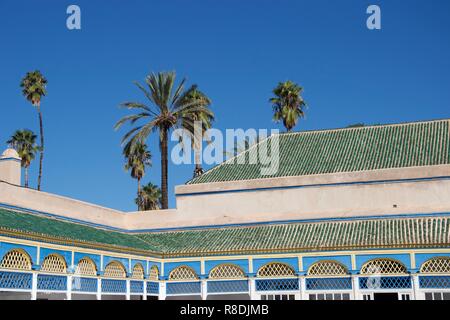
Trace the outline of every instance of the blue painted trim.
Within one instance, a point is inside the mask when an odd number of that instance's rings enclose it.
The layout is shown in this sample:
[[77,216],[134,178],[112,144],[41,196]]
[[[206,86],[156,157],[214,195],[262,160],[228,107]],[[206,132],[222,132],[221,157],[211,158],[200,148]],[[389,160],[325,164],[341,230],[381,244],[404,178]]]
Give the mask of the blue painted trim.
[[214,194],[235,193],[248,192],[282,190],[294,189],[305,188],[314,188],[321,187],[340,186],[363,185],[377,184],[396,183],[420,182],[424,181],[443,180],[450,180],[450,176],[437,176],[439,177],[419,178],[400,179],[384,180],[375,180],[352,182],[333,183],[323,184],[315,184],[296,186],[265,187],[250,189],[239,189],[231,190],[213,191],[197,192],[176,194],[177,197],[182,196],[193,196]]
[[81,220],[60,216],[55,214],[45,213],[40,211],[13,206],[2,203],[0,203],[0,207],[12,210],[16,210],[31,214],[35,214],[58,219],[62,221],[66,221],[101,229],[131,234],[136,234],[156,232],[193,230],[212,229],[239,227],[272,225],[289,224],[311,223],[333,221],[359,221],[381,219],[417,218],[422,217],[437,217],[450,216],[450,212],[420,213],[408,214],[363,216],[357,217],[347,217],[327,218],[309,219],[287,220],[282,220],[262,222],[258,222],[234,224],[208,225],[204,226],[183,227],[169,228],[145,229],[127,230],[89,222]]

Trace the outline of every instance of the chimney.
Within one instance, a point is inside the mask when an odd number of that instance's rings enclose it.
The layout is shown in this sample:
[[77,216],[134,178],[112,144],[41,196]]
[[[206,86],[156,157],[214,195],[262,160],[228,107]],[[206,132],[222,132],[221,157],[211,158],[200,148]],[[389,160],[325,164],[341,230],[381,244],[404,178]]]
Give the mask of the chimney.
[[6,182],[15,185],[21,185],[21,159],[16,151],[11,148],[7,148],[0,157],[0,182]]

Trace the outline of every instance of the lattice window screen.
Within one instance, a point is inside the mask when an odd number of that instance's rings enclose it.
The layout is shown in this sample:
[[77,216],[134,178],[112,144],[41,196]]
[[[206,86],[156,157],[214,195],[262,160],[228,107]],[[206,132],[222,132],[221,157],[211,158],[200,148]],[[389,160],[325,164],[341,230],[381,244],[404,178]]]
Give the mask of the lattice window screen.
[[198,279],[197,275],[193,269],[187,266],[180,266],[173,270],[169,275],[169,280],[194,280]]
[[406,274],[407,270],[405,266],[398,262],[394,260],[388,259],[378,259],[367,262],[361,269],[361,274]]
[[159,276],[159,270],[157,266],[155,265],[150,268],[149,277],[150,280],[158,280]]
[[143,279],[144,277],[144,270],[143,266],[139,263],[135,265],[132,272],[131,278],[136,279]]
[[58,273],[65,273],[66,271],[66,264],[64,258],[56,254],[49,254],[44,260],[41,267],[41,271],[45,272]]
[[89,258],[83,258],[79,260],[75,273],[80,275],[95,276],[97,275],[97,270],[94,262]]
[[288,277],[295,276],[295,270],[291,267],[285,264],[279,263],[270,263],[260,268],[257,274],[258,277]]
[[446,273],[446,274],[450,273],[450,258],[448,257],[438,257],[427,261],[423,264],[420,270],[421,273],[431,273],[435,274],[440,273]]
[[14,249],[5,254],[5,255],[2,260],[0,266],[0,268],[10,269],[23,270],[31,270],[32,266],[31,258],[28,255],[28,254],[23,251],[19,249]]
[[339,263],[335,261],[321,261],[316,263],[315,263],[309,268],[308,273],[309,276],[334,276],[347,275],[348,273],[346,267]]
[[105,277],[118,278],[125,278],[126,276],[126,271],[122,264],[116,261],[112,261],[105,267],[104,274]]
[[222,264],[218,266],[217,266],[210,271],[209,278],[214,279],[236,279],[245,278],[245,274],[243,270],[237,266],[236,265],[228,264]]

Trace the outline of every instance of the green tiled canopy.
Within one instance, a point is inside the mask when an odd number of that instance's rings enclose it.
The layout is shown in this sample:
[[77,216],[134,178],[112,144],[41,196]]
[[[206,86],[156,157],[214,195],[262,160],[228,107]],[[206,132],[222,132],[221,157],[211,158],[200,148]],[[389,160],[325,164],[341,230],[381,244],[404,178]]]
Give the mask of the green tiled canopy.
[[248,180],[266,178],[311,175],[344,172],[351,172],[382,169],[450,164],[449,120],[438,120],[434,121],[366,127],[319,131],[289,133],[277,135],[279,143],[280,156],[278,172],[271,176],[261,175],[261,164],[249,164],[249,159],[258,154],[258,148],[262,147],[266,150],[270,150],[270,145],[274,138],[270,137],[255,146],[224,163],[211,169],[201,176],[192,180],[187,184],[196,184],[229,181]]
[[217,254],[239,254],[289,252],[297,252],[377,248],[407,248],[448,247],[450,243],[450,219],[446,216],[438,217],[394,218],[292,223],[192,230],[158,232],[134,234],[111,231],[26,213],[0,209],[0,235],[10,236],[12,231],[20,238],[35,240],[45,237],[45,241],[61,244],[73,244],[87,247],[121,251],[161,257],[194,256],[205,256]]

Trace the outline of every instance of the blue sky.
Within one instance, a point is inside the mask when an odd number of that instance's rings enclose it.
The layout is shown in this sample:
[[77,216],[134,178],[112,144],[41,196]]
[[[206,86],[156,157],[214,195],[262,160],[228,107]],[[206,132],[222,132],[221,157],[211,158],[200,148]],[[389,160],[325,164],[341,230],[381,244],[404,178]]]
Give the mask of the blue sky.
[[[99,1],[42,1],[2,0],[0,4],[0,109],[0,145],[6,146],[5,142],[15,129],[28,128],[38,132],[38,119],[35,110],[21,95],[19,84],[26,71],[40,69],[48,79],[48,95],[42,102],[46,143],[43,185],[44,190],[123,210],[134,210],[136,183],[123,168],[120,144],[121,133],[112,129],[114,123],[127,112],[118,108],[119,102],[144,99],[132,82],[143,79],[151,71],[175,70],[180,78],[187,77],[189,84],[195,83],[212,98],[217,128],[280,128],[272,119],[271,108],[268,102],[273,87],[280,81],[290,79],[304,86],[304,97],[308,104],[307,117],[299,123],[296,130],[305,130],[342,127],[357,122],[372,123],[389,123],[450,117],[450,83],[450,2],[446,0],[416,1],[391,0],[387,1],[335,0],[293,1],[243,0]],[[193,165],[169,166],[170,204],[174,207],[173,187],[188,180],[192,176]],[[155,137],[148,141],[154,164],[143,180],[160,184],[159,148]],[[82,13],[82,31],[69,31],[66,27],[66,7],[71,4],[80,5]],[[371,31],[366,28],[366,8],[371,4],[378,4],[382,11],[382,31]],[[37,160],[31,167],[31,185],[36,186]]]

